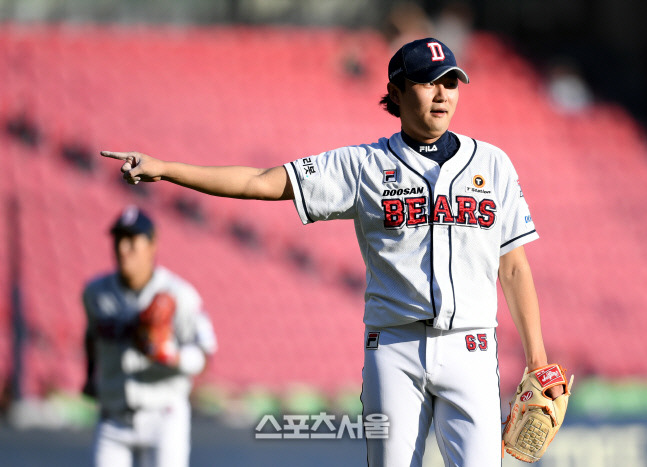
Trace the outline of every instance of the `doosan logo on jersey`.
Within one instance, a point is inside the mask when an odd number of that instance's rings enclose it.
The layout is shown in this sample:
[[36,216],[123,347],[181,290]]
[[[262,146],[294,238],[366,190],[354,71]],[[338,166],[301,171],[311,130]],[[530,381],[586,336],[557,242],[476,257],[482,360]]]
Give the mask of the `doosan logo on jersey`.
[[414,187],[412,188],[388,189],[384,190],[382,196],[396,196],[416,194],[424,194],[424,187]]

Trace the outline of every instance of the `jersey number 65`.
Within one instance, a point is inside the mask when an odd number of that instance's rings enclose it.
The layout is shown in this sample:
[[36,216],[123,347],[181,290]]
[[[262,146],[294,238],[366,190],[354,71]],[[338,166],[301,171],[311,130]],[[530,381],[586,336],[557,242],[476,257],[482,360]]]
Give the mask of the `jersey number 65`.
[[487,350],[488,347],[487,336],[486,334],[477,334],[476,339],[474,335],[469,334],[465,336],[466,344],[467,349],[471,352],[476,351],[477,348],[483,351]]

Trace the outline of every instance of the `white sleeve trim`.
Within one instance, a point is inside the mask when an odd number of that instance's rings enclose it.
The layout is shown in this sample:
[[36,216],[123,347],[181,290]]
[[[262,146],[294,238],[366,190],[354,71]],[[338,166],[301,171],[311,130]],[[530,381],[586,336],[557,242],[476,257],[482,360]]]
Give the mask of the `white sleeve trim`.
[[293,201],[301,221],[305,225],[314,222],[309,216],[305,205],[305,201],[298,176],[295,170],[294,163],[291,162],[284,165],[289,177],[291,183],[294,196],[294,200]]

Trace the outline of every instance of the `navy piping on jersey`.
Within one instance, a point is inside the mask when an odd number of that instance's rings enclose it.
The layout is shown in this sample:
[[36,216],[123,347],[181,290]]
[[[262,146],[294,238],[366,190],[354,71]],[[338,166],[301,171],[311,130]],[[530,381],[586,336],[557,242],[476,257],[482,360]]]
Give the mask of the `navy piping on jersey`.
[[[496,364],[497,382],[498,386],[499,406],[499,418],[501,418],[501,389],[500,380],[499,361],[498,354],[499,356],[499,351],[497,333],[497,328],[493,328],[493,334],[495,342],[496,350],[495,354],[496,358]],[[502,459],[501,464],[502,466]]]
[[[364,379],[362,376],[362,382],[360,396],[360,401],[362,405],[362,418],[365,419],[365,418],[364,409],[365,411],[364,403],[362,399],[363,394],[364,390]],[[370,466],[370,460],[368,456],[368,437],[365,436],[365,444],[367,452],[366,457],[367,462],[367,466]],[[364,368],[363,366],[361,374],[364,375]],[[365,339],[366,341],[366,336]]]
[[[430,271],[431,275],[430,286],[430,294],[434,319],[437,315],[435,300],[433,290],[434,273],[433,272],[433,217],[432,217],[429,224],[430,240]],[[411,171],[421,177],[424,182],[427,186],[429,195],[429,207],[433,206],[433,192],[430,184],[424,176],[419,173],[410,166],[401,158],[397,154],[391,147],[390,141],[387,141],[387,145],[390,152],[406,167]],[[429,213],[433,216],[433,212]]]
[[312,222],[316,222],[310,217],[305,200],[303,193],[303,191],[299,177],[298,172],[294,164],[294,162],[290,162],[291,165],[295,174],[295,178],[299,187],[299,192],[301,197],[302,203],[304,210],[304,212],[309,222],[314,223]]
[[[452,315],[450,321],[449,329],[451,330],[453,327],[453,322],[456,312],[456,303],[455,290],[453,281],[452,266],[452,254],[453,250],[452,247],[452,227],[451,224],[448,228],[449,252],[449,266],[448,264],[450,281],[452,287],[453,309]],[[477,142],[472,138],[474,145],[474,149],[472,154],[469,160],[457,175],[453,179],[449,186],[449,199],[451,204],[452,196],[452,192],[453,184],[456,180],[466,169],[472,161],[476,153],[477,147]]]
[[502,244],[501,247],[502,248],[515,241],[523,237],[531,234],[536,232],[536,229],[532,229],[534,230],[527,232],[512,239]]

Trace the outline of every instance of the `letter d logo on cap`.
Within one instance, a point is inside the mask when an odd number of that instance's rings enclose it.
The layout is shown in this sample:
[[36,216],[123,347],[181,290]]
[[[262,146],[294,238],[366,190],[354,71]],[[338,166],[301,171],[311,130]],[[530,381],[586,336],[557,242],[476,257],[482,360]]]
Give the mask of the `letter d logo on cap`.
[[445,59],[445,55],[441,44],[437,42],[431,42],[427,44],[431,51],[432,57],[432,61],[444,61]]

